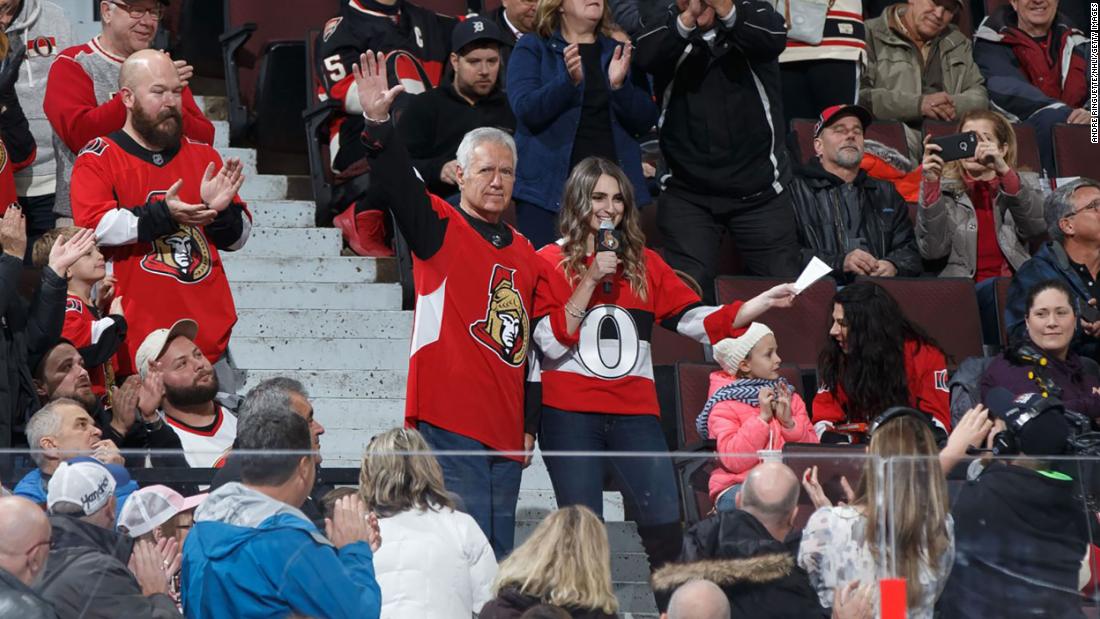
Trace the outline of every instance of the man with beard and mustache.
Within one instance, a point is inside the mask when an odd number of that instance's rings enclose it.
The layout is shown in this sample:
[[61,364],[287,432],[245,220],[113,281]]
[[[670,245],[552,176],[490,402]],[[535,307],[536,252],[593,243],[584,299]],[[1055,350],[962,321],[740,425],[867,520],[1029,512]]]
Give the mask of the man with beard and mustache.
[[178,320],[170,329],[158,329],[145,338],[137,352],[137,367],[143,380],[159,373],[164,395],[161,405],[164,420],[177,434],[184,450],[187,464],[193,467],[208,468],[222,466],[227,452],[233,445],[237,431],[237,419],[214,401],[220,384],[212,366],[195,343],[198,332],[198,325],[191,319]]
[[48,520],[42,509],[29,500],[19,497],[0,497],[0,607],[12,616],[18,616],[24,619],[56,619],[56,613],[52,605],[30,588],[37,584],[45,570],[49,554],[52,529]]
[[250,234],[251,217],[237,193],[244,181],[241,162],[234,157],[223,163],[214,147],[181,137],[186,122],[180,114],[182,86],[175,67],[168,55],[151,49],[133,53],[120,70],[120,98],[128,113],[123,129],[90,142],[76,159],[72,180],[73,217],[78,226],[93,229],[117,280],[115,295],[123,298],[123,309],[128,321],[128,335],[118,353],[120,375],[137,371],[132,365],[137,346],[152,332],[185,318],[194,320],[201,328],[194,342],[216,369],[225,391],[234,392],[233,373],[224,355],[237,314],[219,252],[241,249]]
[[814,148],[817,156],[799,170],[790,184],[803,265],[816,256],[830,265],[839,283],[848,283],[859,275],[883,277],[919,275],[922,267],[913,227],[905,202],[891,183],[870,178],[860,167],[864,149],[864,130],[872,121],[871,112],[857,105],[838,105],[824,109],[815,128]]

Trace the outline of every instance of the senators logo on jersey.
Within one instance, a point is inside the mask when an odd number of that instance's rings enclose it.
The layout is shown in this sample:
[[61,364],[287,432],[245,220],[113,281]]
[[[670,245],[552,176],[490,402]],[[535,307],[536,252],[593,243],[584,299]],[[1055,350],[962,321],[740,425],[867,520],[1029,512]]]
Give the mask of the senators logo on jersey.
[[173,277],[182,283],[196,283],[206,278],[212,270],[211,252],[204,234],[195,226],[183,225],[175,233],[157,238],[152,243],[152,249],[141,261],[142,268],[151,273]]
[[98,137],[91,141],[78,152],[77,157],[79,157],[87,153],[90,153],[100,157],[104,153],[108,146],[108,142],[101,137]]
[[518,367],[524,363],[527,352],[530,332],[528,315],[525,309],[522,298],[515,288],[514,278],[515,270],[498,265],[494,266],[488,293],[488,305],[485,318],[470,325],[470,333],[480,343],[499,355],[502,360],[511,366]]

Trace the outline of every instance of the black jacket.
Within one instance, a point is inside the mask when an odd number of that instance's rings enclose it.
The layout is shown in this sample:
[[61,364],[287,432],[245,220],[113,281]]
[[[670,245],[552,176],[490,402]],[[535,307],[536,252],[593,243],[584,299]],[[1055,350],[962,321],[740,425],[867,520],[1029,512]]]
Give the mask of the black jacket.
[[138,619],[164,619],[181,617],[174,601],[164,594],[145,597],[137,580],[127,567],[134,541],[124,534],[96,526],[68,516],[51,516],[52,534],[51,549],[45,573],[36,588],[42,597],[53,604],[61,619],[113,619],[123,617]]
[[424,178],[428,191],[445,198],[459,191],[457,186],[440,181],[440,171],[447,162],[455,159],[458,146],[467,132],[480,127],[495,127],[514,134],[516,121],[506,97],[500,88],[504,75],[502,66],[496,88],[486,97],[472,106],[456,92],[451,82],[412,99],[397,124],[398,131],[407,148],[415,167]]
[[730,602],[732,617],[752,617],[756,619],[805,619],[829,616],[829,612],[822,608],[805,572],[796,564],[795,556],[800,539],[794,538],[785,543],[775,540],[763,524],[750,514],[739,510],[731,512],[722,512],[698,523],[685,534],[683,563],[666,565],[652,576],[653,588],[662,612],[667,606],[668,600],[677,587],[691,580],[704,579],[715,583],[725,591]]
[[22,260],[6,254],[0,254],[0,447],[13,446],[13,440],[21,440],[23,427],[28,417],[39,405],[32,379],[31,360],[39,357],[60,340],[64,321],[67,281],[47,267],[42,268],[41,282],[32,302],[28,304],[18,292],[23,266]]
[[[479,619],[517,619],[528,609],[544,603],[538,598],[523,594],[511,588],[505,588],[493,599],[486,603],[478,614]],[[608,614],[598,610],[570,608],[565,608],[573,619],[613,619],[618,615]]]
[[49,603],[9,572],[0,569],[0,617],[16,617],[20,619],[57,619],[57,614]]
[[785,18],[774,10],[773,3],[760,0],[735,0],[736,16],[732,29],[718,23],[713,44],[709,46],[697,28],[684,39],[677,29],[678,11],[673,3],[664,18],[637,39],[634,60],[640,68],[653,75],[658,103],[662,103],[663,119],[660,134],[661,148],[672,174],[670,185],[701,195],[717,195],[750,204],[768,201],[783,190],[790,178],[790,158],[785,146],[778,57],[786,46]]
[[938,606],[944,619],[963,619],[977,617],[1008,619],[1035,617],[1060,619],[1084,617],[1077,591],[1078,575],[1089,539],[1088,526],[1089,511],[1081,500],[1075,497],[1076,483],[1013,465],[992,464],[975,480],[966,483],[955,500],[953,509],[956,559]]
[[803,266],[815,255],[834,268],[834,275],[843,282],[853,279],[843,269],[844,258],[854,249],[862,249],[878,259],[884,259],[894,264],[898,276],[918,276],[922,268],[913,226],[904,200],[890,183],[871,178],[861,169],[850,184],[823,169],[818,159],[814,157],[807,166],[800,167],[789,188],[795,213]]

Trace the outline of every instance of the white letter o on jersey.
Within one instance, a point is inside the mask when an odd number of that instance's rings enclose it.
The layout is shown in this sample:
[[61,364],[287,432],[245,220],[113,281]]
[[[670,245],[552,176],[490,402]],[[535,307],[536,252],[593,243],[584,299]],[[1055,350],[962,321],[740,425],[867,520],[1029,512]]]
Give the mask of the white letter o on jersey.
[[[587,313],[580,327],[578,348],[580,361],[589,372],[603,379],[617,379],[629,374],[639,359],[640,339],[636,324],[630,313],[620,307],[611,305],[602,305],[591,308]],[[617,339],[600,339],[600,333],[609,322],[617,335]]]

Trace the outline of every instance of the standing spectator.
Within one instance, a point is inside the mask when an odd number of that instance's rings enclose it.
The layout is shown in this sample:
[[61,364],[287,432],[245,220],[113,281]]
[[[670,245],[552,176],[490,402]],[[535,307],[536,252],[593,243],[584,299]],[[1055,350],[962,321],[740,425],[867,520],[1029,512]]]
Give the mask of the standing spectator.
[[458,146],[466,133],[479,127],[496,127],[512,133],[515,129],[515,118],[501,87],[503,36],[493,21],[472,15],[455,27],[452,36],[450,63],[453,70],[453,80],[412,99],[397,125],[402,138],[408,149],[414,165],[422,176],[429,191],[443,198],[457,197],[458,191],[456,174],[457,162],[455,158]]
[[732,234],[747,274],[794,278],[799,270],[798,242],[790,198],[785,189],[790,180],[791,158],[785,146],[778,58],[787,43],[783,17],[774,10],[773,3],[762,0],[680,0],[638,40],[637,65],[654,76],[658,99],[664,102],[660,135],[661,149],[671,172],[659,201],[657,218],[669,265],[690,275],[704,289],[704,301],[713,302],[713,285],[723,233]]
[[518,41],[525,35],[534,32],[537,12],[537,0],[502,0],[501,6],[490,14],[490,18],[496,23],[503,36],[504,44],[501,49],[502,63],[502,73],[506,75],[505,70],[512,50]]
[[494,586],[496,597],[486,604],[479,615],[480,619],[516,619],[528,609],[541,604],[549,604],[563,608],[575,619],[610,619],[617,616],[618,603],[613,592],[611,579],[609,543],[603,522],[584,506],[572,506],[557,510],[540,522],[527,540],[502,562]]
[[[360,138],[364,124],[352,68],[364,51],[377,50],[386,54],[391,87],[401,83],[410,94],[418,94],[441,85],[445,67],[451,51],[451,33],[457,21],[452,17],[438,14],[406,0],[342,0],[340,15],[328,21],[317,43],[317,73],[322,78],[317,90],[318,99],[340,101],[341,110],[330,123],[330,165],[338,180],[349,181],[368,171],[364,159],[368,154]],[[357,253],[372,256],[393,256],[394,252],[386,240],[386,212],[358,195],[351,198],[356,201],[334,220]],[[398,106],[401,110],[413,98],[405,96]]]
[[859,102],[880,119],[898,120],[905,123],[909,155],[914,160],[921,159],[922,147],[921,127],[924,119],[954,121],[967,112],[988,107],[988,98],[983,78],[974,60],[970,41],[951,22],[956,13],[962,9],[962,0],[910,0],[888,7],[881,15],[867,22],[867,56],[862,75]]
[[[817,508],[806,525],[798,554],[798,563],[806,571],[823,607],[828,608],[834,604],[836,592],[847,586],[848,579],[874,589],[887,567],[878,563],[879,527],[889,526],[889,539],[896,540],[889,549],[896,577],[905,579],[908,616],[914,619],[932,619],[934,603],[944,587],[954,559],[953,519],[948,511],[947,488],[937,455],[940,451],[925,414],[913,409],[899,407],[887,412],[872,431],[863,473],[857,489],[849,504],[833,506],[813,480],[806,484]],[[884,470],[880,465],[883,458],[894,458]]]
[[[36,145],[16,90],[20,69],[26,58],[27,50],[21,41],[12,42],[6,34],[0,33],[0,154],[4,155],[3,164],[0,168],[0,214],[10,205],[17,202],[18,194],[14,173],[26,169],[36,158]],[[33,238],[47,229],[46,223],[37,211],[30,214],[32,229],[28,232]]]
[[58,619],[52,605],[31,589],[46,568],[49,552],[52,531],[48,519],[40,507],[25,499],[18,497],[2,497],[0,501],[0,606],[5,612],[24,619]]
[[[790,284],[777,286],[750,300],[716,307],[706,305],[654,251],[646,248],[631,184],[623,170],[609,161],[591,156],[576,166],[565,185],[560,227],[562,241],[545,246],[539,253],[554,272],[554,293],[564,310],[537,323],[533,335],[541,351],[542,403],[539,440],[544,452],[586,452],[590,455],[548,456],[546,460],[559,508],[579,503],[602,517],[604,480],[610,475],[617,481],[632,512],[636,513],[640,537],[654,569],[680,553],[682,530],[677,504],[675,474],[669,457],[604,458],[592,452],[665,452],[667,447],[661,427],[649,342],[653,330],[659,324],[702,343],[711,344],[744,332],[754,318],[771,308],[790,306],[795,296]],[[604,247],[607,224],[620,234],[621,258]],[[622,350],[621,355],[604,355],[607,346]],[[613,337],[602,325],[613,325]]]
[[196,342],[211,363],[215,363],[226,391],[234,391],[233,374],[224,354],[237,315],[219,252],[239,250],[248,239],[252,218],[236,193],[244,182],[240,160],[232,158],[224,162],[213,147],[183,137],[179,99],[182,86],[171,60],[162,52],[147,50],[132,54],[119,73],[120,105],[126,109],[125,127],[92,142],[78,156],[72,172],[72,201],[75,224],[94,230],[117,279],[115,294],[122,297],[129,330],[120,364],[128,375],[137,347],[152,331],[186,317],[198,320],[202,337]]
[[[195,522],[184,547],[181,583],[184,610],[189,618],[228,617],[252,619],[298,615],[336,619],[355,618],[378,619],[382,597],[373,572],[372,553],[381,541],[360,499],[348,496],[339,501],[324,535],[298,510],[313,486],[316,464],[309,452],[312,441],[307,421],[289,409],[279,407],[251,412],[241,427],[241,483],[229,482],[211,493],[195,513]],[[287,452],[291,454],[269,455],[258,451]]]
[[[1100,182],[1085,177],[1058,187],[1045,201],[1044,212],[1048,233],[1053,240],[1047,242],[1026,262],[1018,269],[1009,288],[1004,317],[1010,339],[1024,336],[1027,314],[1026,308],[1029,291],[1039,282],[1052,279],[1062,281],[1072,293],[1073,304],[1078,308],[1097,307],[1096,279],[1100,274]],[[1091,322],[1081,316],[1071,347],[1072,352],[1100,361],[1100,320]]]
[[179,561],[179,549],[174,540],[159,546],[144,541],[135,543],[128,537],[114,531],[116,508],[115,481],[104,467],[96,463],[82,462],[74,464],[63,463],[50,481],[48,499],[52,537],[50,556],[42,579],[36,587],[41,596],[54,605],[61,619],[114,619],[125,617],[164,619],[182,617],[169,594],[169,573]]
[[27,120],[36,148],[36,156],[31,166],[16,173],[15,178],[19,200],[28,218],[28,236],[31,240],[55,226],[54,206],[58,156],[54,149],[53,131],[44,111],[44,99],[49,71],[54,61],[73,44],[72,24],[69,16],[63,8],[51,0],[15,0],[11,3],[15,10],[0,17],[0,26],[7,32],[9,39],[20,41],[26,49],[27,58],[15,84],[15,90]]
[[[402,87],[389,88],[382,54],[364,54],[355,70],[358,94],[369,123],[364,141],[370,147],[373,176],[386,182],[372,183],[372,197],[390,208],[411,250],[417,302],[416,333],[412,343],[406,404],[406,424],[419,430],[432,449],[478,451],[485,456],[438,456],[449,492],[455,493],[489,539],[498,558],[510,551],[514,542],[516,508],[524,456],[497,456],[496,451],[530,451],[537,425],[524,419],[524,382],[533,322],[556,309],[547,281],[552,274],[527,240],[500,219],[511,198],[516,162],[515,142],[504,131],[483,127],[467,133],[457,151],[457,174],[461,196],[458,208],[425,192],[389,119],[391,104]],[[463,372],[441,372],[462,358]]]
[[1088,37],[1058,12],[1059,1],[1014,0],[1002,6],[982,22],[974,36],[973,56],[986,82],[991,102],[1010,116],[1013,122],[1025,122],[1035,127],[1043,168],[1053,176],[1055,172],[1052,132],[1053,126],[1058,123],[1087,124],[1096,110],[1088,110],[1091,84],[1098,78],[1087,70],[1089,58]]
[[888,408],[895,406],[910,406],[925,413],[945,434],[951,427],[945,354],[930,337],[903,315],[897,303],[885,289],[871,282],[863,281],[847,286],[837,292],[833,300],[832,323],[818,362],[820,388],[812,403],[813,418],[817,432],[824,442],[836,440],[835,436],[823,436],[840,424],[867,424]]
[[198,327],[194,321],[185,319],[177,321],[170,329],[158,329],[147,336],[137,351],[137,368],[142,380],[163,384],[163,399],[160,404],[164,420],[178,435],[188,464],[193,467],[207,468],[220,466],[237,435],[237,419],[214,400],[219,388],[218,376],[195,342]]
[[[51,66],[42,106],[54,133],[54,150],[58,162],[54,213],[63,217],[71,217],[70,184],[75,160],[85,146],[96,138],[109,135],[123,128],[127,121],[129,107],[120,95],[129,86],[120,82],[123,63],[135,53],[149,48],[167,4],[164,0],[104,0],[100,2],[102,33],[86,43],[65,49]],[[188,85],[194,69],[183,60],[176,60],[174,64],[181,89],[178,93],[177,131],[191,139],[209,145],[213,144],[215,131],[212,124],[198,107]]]
[[396,428],[374,437],[367,446],[361,467],[359,493],[367,509],[378,515],[381,535],[385,543],[374,556],[375,573],[382,591],[382,614],[388,617],[421,617],[465,619],[480,612],[484,604],[492,598],[491,588],[497,567],[492,548],[477,524],[469,515],[456,511],[453,500],[445,489],[442,472],[428,445],[416,429]]
[[857,105],[840,105],[822,110],[815,131],[814,147],[817,157],[800,169],[790,186],[804,265],[816,256],[831,266],[839,284],[849,283],[857,276],[891,277],[896,276],[918,276],[921,271],[921,262],[913,227],[906,204],[891,183],[871,178],[861,167],[864,153],[864,130],[873,118],[867,110]]
[[520,156],[514,193],[518,226],[537,248],[556,240],[556,220],[564,198],[561,188],[575,165],[591,155],[619,163],[630,180],[639,206],[651,201],[641,167],[641,151],[637,140],[655,125],[658,114],[643,73],[630,71],[633,44],[620,44],[610,37],[611,16],[605,0],[548,0],[539,5],[535,35],[519,40],[509,63],[507,94],[517,119],[516,141]]

